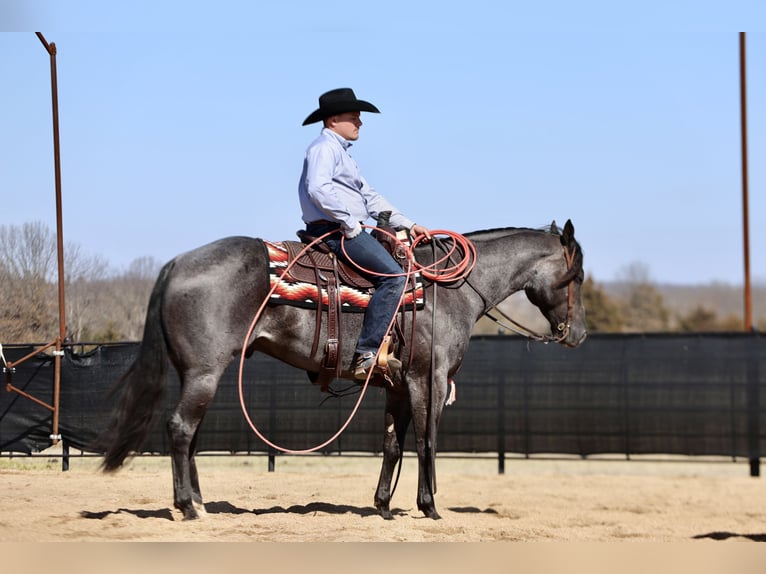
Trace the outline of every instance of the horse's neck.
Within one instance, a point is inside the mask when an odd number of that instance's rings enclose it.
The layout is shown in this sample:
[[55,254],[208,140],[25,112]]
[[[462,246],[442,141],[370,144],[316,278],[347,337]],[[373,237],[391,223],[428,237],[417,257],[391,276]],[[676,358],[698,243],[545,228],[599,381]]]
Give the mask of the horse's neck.
[[488,305],[492,306],[496,305],[516,292],[522,290],[535,272],[535,267],[544,256],[550,252],[551,240],[544,233],[531,230],[525,230],[485,239],[477,238],[474,242],[477,252],[477,264],[469,280]]

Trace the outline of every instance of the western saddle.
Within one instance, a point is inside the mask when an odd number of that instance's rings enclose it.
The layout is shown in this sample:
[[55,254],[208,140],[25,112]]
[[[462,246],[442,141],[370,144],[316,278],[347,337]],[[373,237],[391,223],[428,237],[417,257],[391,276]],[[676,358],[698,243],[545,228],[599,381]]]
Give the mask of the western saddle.
[[[318,384],[323,392],[329,392],[329,386],[335,378],[340,377],[343,367],[340,360],[342,344],[340,321],[341,308],[339,286],[346,285],[367,293],[374,289],[373,284],[353,267],[338,259],[326,244],[309,235],[303,229],[296,232],[300,242],[290,241],[282,242],[288,254],[288,266],[282,277],[288,280],[308,283],[317,286],[318,295],[317,299],[315,329],[311,352],[312,357],[316,355],[320,343],[323,314],[322,289],[327,290],[327,340],[319,373],[307,373],[313,384]],[[402,365],[394,356],[394,347],[403,345],[402,328],[397,319],[394,327],[384,341],[384,350],[379,354],[378,363],[371,379],[371,384],[382,387],[395,385],[392,368]],[[400,243],[407,240],[407,233],[390,228],[382,228],[388,233],[373,233],[404,269],[407,264],[407,253]],[[305,250],[307,244],[314,243],[313,248]]]

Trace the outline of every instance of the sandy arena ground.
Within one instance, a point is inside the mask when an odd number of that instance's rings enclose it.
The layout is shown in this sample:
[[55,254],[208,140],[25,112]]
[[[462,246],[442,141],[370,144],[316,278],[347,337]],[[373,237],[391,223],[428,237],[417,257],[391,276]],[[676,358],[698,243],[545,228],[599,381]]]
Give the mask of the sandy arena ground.
[[416,508],[416,459],[407,456],[392,507],[396,519],[384,522],[372,505],[380,462],[379,458],[343,456],[279,457],[271,474],[265,456],[212,456],[198,457],[207,514],[202,520],[187,522],[173,508],[170,464],[166,457],[139,457],[113,476],[98,472],[98,458],[73,456],[70,471],[61,472],[61,459],[47,456],[0,458],[0,485],[4,494],[0,510],[0,561],[3,572],[108,574],[210,574],[261,571],[284,573],[360,574],[518,572],[654,574],[664,573],[727,574],[765,571],[766,545],[752,543],[766,541],[766,479],[748,477],[747,463],[664,460],[506,460],[506,473],[499,476],[495,458],[458,459],[441,456],[437,461],[438,492],[436,498],[442,521],[426,520]]
[[105,475],[97,471],[98,458],[73,456],[70,470],[62,473],[60,458],[37,457],[0,458],[0,477],[4,498],[0,513],[0,541],[9,542],[101,541],[248,542],[541,542],[617,542],[634,541],[732,544],[766,541],[766,479],[749,477],[747,463],[715,462],[597,460],[537,460],[507,459],[505,475],[498,474],[495,458],[460,459],[445,457],[437,459],[437,506],[443,520],[428,520],[416,509],[416,459],[407,456],[393,501],[394,521],[384,521],[372,506],[380,458],[343,456],[277,457],[276,472],[267,472],[267,459],[262,456],[198,456],[207,516],[197,521],[184,521],[173,507],[170,463],[166,457],[138,457],[117,474]]

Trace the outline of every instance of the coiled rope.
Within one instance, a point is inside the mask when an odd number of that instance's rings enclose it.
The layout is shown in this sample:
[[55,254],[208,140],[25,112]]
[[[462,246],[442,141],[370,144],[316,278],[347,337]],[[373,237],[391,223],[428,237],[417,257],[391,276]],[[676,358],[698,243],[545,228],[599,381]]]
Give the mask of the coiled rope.
[[[437,236],[446,236],[453,242],[444,256],[428,265],[421,265],[414,259],[414,247],[429,240],[425,235],[416,236],[410,245],[404,243],[386,230],[373,226],[363,225],[364,228],[373,229],[394,239],[397,249],[403,249],[406,255],[407,267],[402,273],[392,275],[376,273],[359,265],[348,256],[345,249],[345,237],[341,242],[343,253],[356,268],[365,273],[381,276],[406,276],[405,286],[400,296],[399,307],[403,304],[406,287],[413,274],[420,273],[423,278],[436,283],[457,281],[468,276],[475,266],[476,260],[476,251],[470,240],[457,233],[445,230],[431,230],[431,240],[443,244]],[[279,285],[279,281],[275,281],[257,311],[245,336],[240,357],[238,380],[238,389],[241,409],[246,420],[252,431],[266,444],[273,449],[288,454],[307,454],[321,449],[330,444],[344,432],[357,412],[369,386],[374,369],[370,369],[358,398],[347,419],[337,432],[321,444],[305,449],[289,449],[274,443],[261,433],[250,417],[244,398],[243,385],[243,371],[248,343],[257,323],[273,293]],[[285,269],[285,274],[303,254],[330,235],[337,232],[331,231],[315,239],[304,247]],[[391,330],[398,314],[394,313],[386,332]],[[373,360],[376,365],[383,346],[381,343]],[[448,262],[444,267],[439,267]]]

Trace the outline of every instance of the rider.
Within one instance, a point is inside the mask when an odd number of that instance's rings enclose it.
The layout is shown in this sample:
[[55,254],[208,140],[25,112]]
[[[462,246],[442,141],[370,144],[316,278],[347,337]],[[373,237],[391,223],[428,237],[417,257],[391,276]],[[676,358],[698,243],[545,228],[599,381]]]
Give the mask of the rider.
[[323,128],[320,134],[307,148],[299,185],[299,198],[307,233],[317,238],[331,231],[338,232],[324,239],[334,253],[345,259],[342,249],[341,234],[345,237],[345,251],[357,265],[376,274],[365,274],[375,287],[365,315],[361,332],[357,341],[352,367],[355,379],[364,381],[374,366],[374,360],[392,318],[396,312],[405,281],[401,268],[385,248],[370,234],[363,231],[362,223],[370,218],[377,219],[381,212],[390,211],[390,226],[407,228],[412,236],[424,235],[430,240],[430,230],[409,219],[372,188],[361,175],[358,166],[349,153],[351,142],[357,140],[362,122],[360,118],[360,111],[380,113],[377,107],[366,101],[357,99],[351,88],[340,88],[322,94],[319,98],[319,107],[304,120],[303,126],[323,121]]

